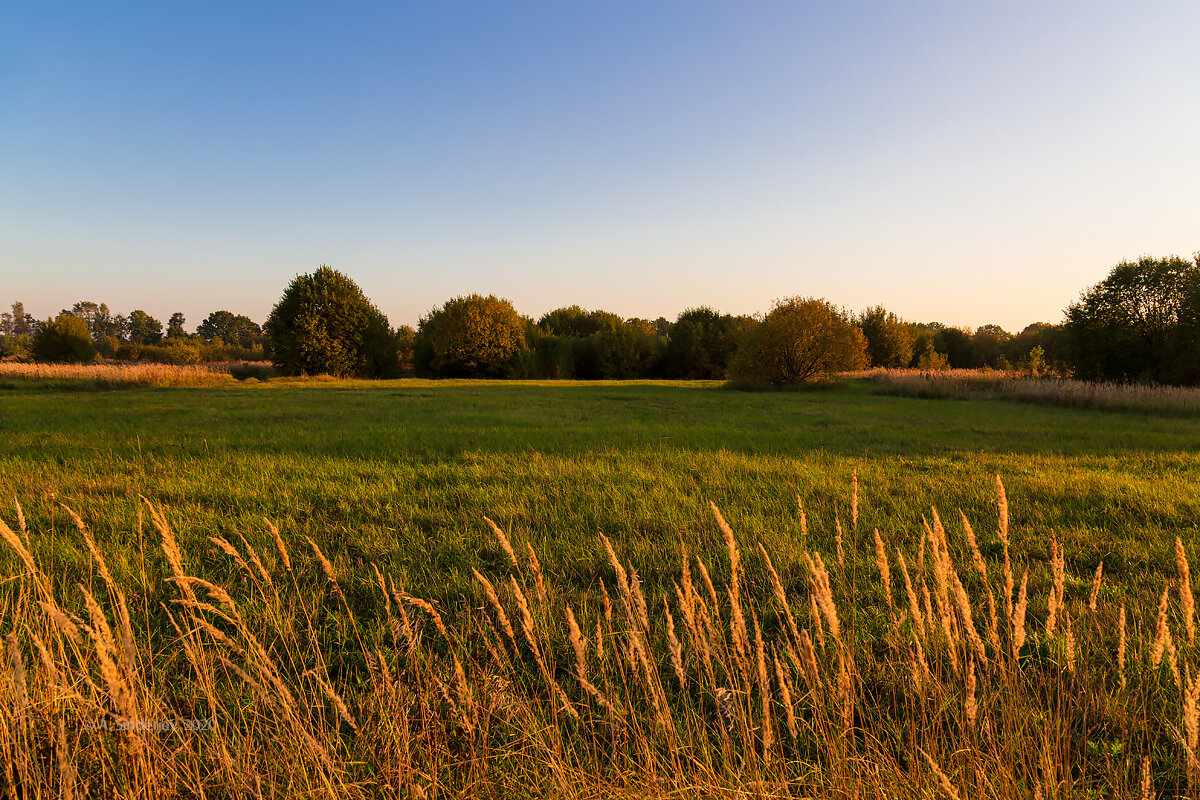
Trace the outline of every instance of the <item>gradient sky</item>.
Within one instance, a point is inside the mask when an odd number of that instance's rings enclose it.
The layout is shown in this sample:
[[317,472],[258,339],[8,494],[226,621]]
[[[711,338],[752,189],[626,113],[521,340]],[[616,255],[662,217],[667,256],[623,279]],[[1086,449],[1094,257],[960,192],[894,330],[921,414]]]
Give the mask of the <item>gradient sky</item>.
[[20,300],[40,319],[84,298],[165,318],[183,310],[191,328],[221,307],[262,321],[290,279],[326,262],[353,277],[395,325],[408,324],[452,295],[498,293],[532,316],[571,302],[651,319],[702,304],[737,314],[765,311],[774,297],[810,294],[856,310],[879,302],[908,319],[972,326],[995,322],[1015,331],[1034,321],[1058,322],[1064,307],[1125,257],[1194,253],[1200,245],[1200,3],[942,2],[457,1],[393,2],[68,2],[11,0],[0,5],[0,304]]

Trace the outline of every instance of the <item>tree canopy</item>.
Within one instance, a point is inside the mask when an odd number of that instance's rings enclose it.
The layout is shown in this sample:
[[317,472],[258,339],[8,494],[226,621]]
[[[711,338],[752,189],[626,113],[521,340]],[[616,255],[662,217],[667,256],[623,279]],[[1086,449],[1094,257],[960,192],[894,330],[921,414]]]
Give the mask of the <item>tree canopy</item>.
[[526,322],[507,299],[474,294],[464,297],[456,297],[430,312],[420,320],[415,343],[415,366],[419,374],[453,377],[506,377],[525,345]]
[[197,333],[206,344],[218,340],[227,345],[234,345],[244,348],[250,348],[261,339],[262,333],[260,326],[244,315],[236,315],[226,310],[211,312],[197,328]]
[[67,312],[63,312],[53,319],[49,319],[37,327],[33,339],[33,356],[40,361],[57,362],[88,363],[96,359],[96,350],[86,321]]
[[830,378],[840,372],[861,369],[868,364],[866,338],[847,314],[822,299],[793,297],[777,301],[759,325],[755,327],[735,356],[731,370],[733,378],[754,384],[783,386],[820,378]]
[[880,305],[865,310],[859,318],[859,325],[866,339],[871,366],[878,366],[890,368],[902,368],[910,366],[914,355],[914,336],[911,327]]
[[386,318],[368,299],[355,282],[337,270],[323,265],[311,274],[296,276],[271,312],[264,326],[270,338],[270,356],[277,370],[285,374],[296,375],[327,374],[337,376],[384,377],[396,374],[399,368],[397,343]]
[[1149,381],[1164,383],[1195,383],[1200,381],[1200,275],[1200,253],[1191,262],[1176,256],[1159,259],[1144,257],[1135,262],[1122,261],[1100,282],[1083,293],[1078,301],[1067,307],[1065,326],[1069,349],[1077,376],[1088,379]]

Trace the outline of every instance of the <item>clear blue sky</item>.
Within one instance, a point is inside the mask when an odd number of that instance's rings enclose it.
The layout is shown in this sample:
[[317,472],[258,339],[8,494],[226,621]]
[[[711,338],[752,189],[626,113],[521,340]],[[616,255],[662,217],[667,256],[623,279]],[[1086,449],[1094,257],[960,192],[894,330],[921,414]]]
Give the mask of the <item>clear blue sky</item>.
[[765,311],[776,296],[815,295],[855,310],[880,302],[906,318],[972,326],[1060,320],[1063,307],[1122,259],[1200,250],[1200,3],[995,2],[701,2],[686,0],[338,2],[10,1],[0,5],[0,304],[20,299],[41,319],[82,298],[165,317],[183,310],[191,327],[221,307],[262,321],[291,277],[326,263],[352,276],[398,326],[451,296],[474,292],[502,294],[531,316],[571,302],[633,316],[673,318],[684,307],[705,304],[733,313]]

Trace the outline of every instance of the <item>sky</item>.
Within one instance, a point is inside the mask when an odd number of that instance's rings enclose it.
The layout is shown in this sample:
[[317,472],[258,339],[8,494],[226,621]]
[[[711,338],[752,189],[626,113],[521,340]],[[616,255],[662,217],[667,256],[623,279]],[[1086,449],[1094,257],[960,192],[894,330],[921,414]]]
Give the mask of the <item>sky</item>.
[[488,1],[71,2],[11,0],[0,5],[0,305],[20,300],[40,319],[85,299],[165,318],[182,310],[191,329],[213,310],[227,309],[262,322],[291,279],[326,263],[351,276],[398,327],[457,295],[495,293],[533,317],[570,303],[650,319],[704,304],[732,314],[765,312],[776,297],[815,296],[855,311],[880,303],[906,319],[972,327],[1061,321],[1063,309],[1123,259],[1195,253],[1200,240],[1200,3],[1006,2],[706,2],[702,0]]

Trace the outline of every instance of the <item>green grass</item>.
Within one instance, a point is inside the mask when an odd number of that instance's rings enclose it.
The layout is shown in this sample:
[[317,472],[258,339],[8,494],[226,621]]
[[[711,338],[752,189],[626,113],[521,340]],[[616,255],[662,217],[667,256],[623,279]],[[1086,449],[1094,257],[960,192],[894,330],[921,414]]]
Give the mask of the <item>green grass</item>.
[[[601,783],[615,796],[646,796],[661,780],[664,794],[739,795],[762,774],[827,796],[931,796],[936,782],[914,755],[919,746],[953,774],[963,796],[1028,797],[1042,779],[1067,787],[1054,796],[1132,796],[1143,762],[1164,791],[1181,792],[1190,779],[1173,729],[1189,714],[1182,686],[1194,687],[1196,643],[1187,643],[1177,589],[1167,598],[1182,676],[1150,662],[1161,590],[1176,581],[1175,536],[1195,562],[1200,419],[1072,409],[989,400],[923,400],[875,394],[865,381],[814,392],[736,392],[712,383],[343,382],[275,380],[227,387],[0,390],[0,489],[21,501],[35,561],[57,586],[49,590],[0,544],[0,628],[10,664],[22,645],[32,668],[34,634],[54,644],[65,684],[87,688],[82,699],[60,699],[41,666],[30,669],[32,729],[22,703],[0,703],[0,756],[50,786],[55,778],[43,744],[111,712],[120,695],[142,697],[146,719],[214,713],[238,764],[225,764],[208,734],[152,736],[152,759],[108,736],[70,734],[74,743],[56,745],[93,785],[208,786],[206,796],[242,796],[244,775],[263,774],[268,785],[319,789],[320,747],[330,748],[341,796],[420,796],[410,789],[383,792],[394,782],[447,787],[435,796],[591,795]],[[1013,621],[997,622],[1003,641],[978,660],[981,728],[967,730],[963,666],[972,651],[955,626],[916,633],[892,558],[894,622],[883,601],[870,531],[875,527],[937,593],[932,557],[917,571],[924,518],[939,507],[976,623],[983,626],[999,565],[986,587],[970,565],[956,510],[972,519],[984,554],[997,558],[995,474],[1007,485],[1016,576],[1029,569],[1028,637],[1018,656],[1008,651]],[[677,682],[663,634],[661,593],[680,577],[679,542],[709,565],[718,588],[728,585],[731,564],[707,503],[718,503],[742,544],[742,590],[755,640],[793,676],[802,734],[785,742],[775,704],[777,743],[769,760],[763,724],[773,700],[746,658],[735,665],[729,640],[712,648],[724,665],[707,678],[691,633]],[[817,636],[803,551],[817,549],[828,565],[843,643],[820,647],[821,678],[810,685],[788,658],[790,632],[775,604],[757,542],[769,552],[800,625]],[[179,601],[184,584],[170,583],[155,526],[142,521],[143,495],[178,531],[185,572],[227,588],[239,617]],[[601,714],[572,678],[573,650],[564,630],[567,602],[596,636],[589,668],[623,710],[618,721]],[[372,562],[415,595],[437,602],[452,631],[443,637],[410,601],[416,636],[396,633],[397,597],[377,593]],[[1065,605],[1078,647],[1045,632],[1051,530],[1066,547]],[[527,643],[504,642],[471,568],[493,579],[513,621],[519,583],[534,606]],[[487,515],[538,551],[550,595],[538,600],[527,560],[511,566],[482,518]],[[127,601],[136,651],[96,643],[104,635],[74,582],[92,587],[116,624]],[[597,543],[603,531],[650,588],[646,623]],[[92,648],[67,645],[36,601],[51,597],[63,610],[89,614]],[[253,686],[232,669],[210,669],[217,655],[251,672],[270,660],[301,700],[283,717],[263,671]],[[442,688],[461,657],[479,717],[459,723]],[[135,691],[100,690],[92,650],[118,650]],[[75,509],[92,528],[116,581],[107,585],[59,501]],[[207,539],[224,535],[244,554],[239,534],[263,552],[264,571],[238,565]],[[738,735],[719,734],[721,691],[763,702],[738,703]],[[313,674],[338,688],[360,728],[343,726]],[[910,644],[923,636],[931,667],[927,684],[913,683]],[[644,627],[653,663],[639,672],[623,643]],[[273,519],[288,542],[294,570],[282,567],[262,517]],[[1128,611],[1129,661],[1117,668],[1117,620]],[[1093,571],[1103,559],[1105,577],[1096,614],[1086,610]],[[653,693],[668,698],[677,727],[654,722]],[[598,590],[600,578],[619,602],[615,621],[605,621]],[[334,563],[330,582],[303,539],[311,536]],[[731,601],[710,631],[722,641],[734,631]],[[851,473],[859,475],[859,530],[850,528]],[[15,669],[0,671],[0,696],[19,696]],[[836,564],[835,514],[845,527],[846,564]],[[566,685],[569,707],[545,687],[555,679]],[[809,536],[801,537],[797,495],[807,510]],[[262,642],[268,655],[249,655],[249,642]],[[386,661],[398,680],[379,680]],[[681,625],[685,602],[671,600]],[[841,690],[844,663],[855,674]]]
[[[788,583],[800,585],[803,547],[831,552],[835,512],[849,529],[850,471],[858,469],[861,503],[858,542],[846,535],[865,580],[875,581],[869,531],[878,526],[886,541],[910,551],[920,539],[921,519],[934,504],[955,531],[960,507],[973,522],[985,552],[995,552],[994,475],[1002,475],[1010,496],[1015,552],[1021,559],[1044,560],[1051,529],[1066,546],[1071,571],[1086,577],[1102,559],[1111,587],[1154,587],[1174,571],[1173,540],[1181,535],[1190,554],[1200,509],[1200,420],[977,401],[936,401],[879,396],[860,382],[821,392],[734,392],[714,383],[404,382],[279,381],[241,386],[97,391],[0,390],[0,491],[20,500],[52,573],[68,577],[91,569],[61,501],[90,524],[118,571],[152,587],[162,568],[151,536],[143,548],[138,536],[139,495],[165,510],[187,553],[205,553],[208,536],[241,534],[262,547],[269,541],[261,518],[270,518],[292,542],[310,535],[353,581],[370,581],[372,561],[426,597],[476,596],[470,568],[500,564],[501,556],[482,518],[488,516],[537,549],[554,583],[585,589],[608,572],[595,533],[607,533],[653,588],[673,579],[679,543],[717,563],[721,542],[707,503],[716,502],[748,549],[763,541]],[[807,508],[811,540],[799,539],[797,495]]]

